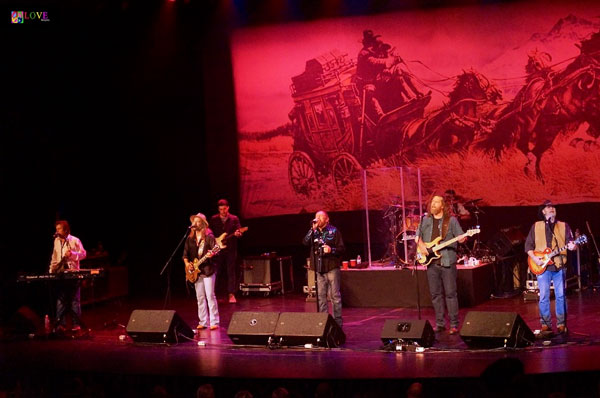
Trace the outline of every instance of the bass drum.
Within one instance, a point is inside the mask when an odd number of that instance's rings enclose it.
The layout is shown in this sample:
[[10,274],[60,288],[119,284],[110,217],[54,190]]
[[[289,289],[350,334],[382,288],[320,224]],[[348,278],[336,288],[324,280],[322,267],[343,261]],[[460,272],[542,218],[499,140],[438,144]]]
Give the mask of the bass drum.
[[403,264],[408,265],[413,265],[415,260],[417,244],[415,243],[416,231],[414,230],[406,230],[400,234],[396,240],[396,251],[398,258]]

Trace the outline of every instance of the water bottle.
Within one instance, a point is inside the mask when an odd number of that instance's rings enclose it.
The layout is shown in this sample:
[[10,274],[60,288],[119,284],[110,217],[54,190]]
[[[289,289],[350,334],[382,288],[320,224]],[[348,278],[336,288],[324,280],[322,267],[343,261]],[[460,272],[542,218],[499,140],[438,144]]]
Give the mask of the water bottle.
[[356,259],[357,267],[361,264],[361,257],[359,254]]
[[50,319],[48,314],[46,314],[44,318],[44,328],[45,334],[50,334],[51,330],[49,329],[51,328],[50,323]]

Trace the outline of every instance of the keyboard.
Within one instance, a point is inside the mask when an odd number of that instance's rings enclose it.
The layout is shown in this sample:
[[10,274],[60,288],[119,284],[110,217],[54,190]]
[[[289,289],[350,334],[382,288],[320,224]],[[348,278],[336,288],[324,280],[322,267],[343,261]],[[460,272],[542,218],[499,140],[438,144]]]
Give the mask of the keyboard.
[[46,281],[73,280],[94,279],[104,277],[105,272],[103,268],[94,268],[93,269],[65,270],[64,272],[51,274],[49,273],[45,273],[41,274],[37,273],[22,273],[17,276],[17,282]]

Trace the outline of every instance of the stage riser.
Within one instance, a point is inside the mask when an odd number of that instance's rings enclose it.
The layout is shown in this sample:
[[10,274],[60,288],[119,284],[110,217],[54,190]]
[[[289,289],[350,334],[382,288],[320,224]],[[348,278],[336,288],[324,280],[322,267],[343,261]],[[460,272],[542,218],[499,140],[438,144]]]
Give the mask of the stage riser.
[[[397,269],[384,267],[359,270],[342,270],[342,295],[343,305],[347,307],[404,307],[409,308],[417,306],[417,284],[416,279],[418,279],[419,298],[421,307],[432,307],[427,278],[426,269],[420,269],[414,272],[408,269]],[[473,268],[459,268],[457,276],[459,307],[472,307],[489,299],[493,289],[493,264],[486,264]]]

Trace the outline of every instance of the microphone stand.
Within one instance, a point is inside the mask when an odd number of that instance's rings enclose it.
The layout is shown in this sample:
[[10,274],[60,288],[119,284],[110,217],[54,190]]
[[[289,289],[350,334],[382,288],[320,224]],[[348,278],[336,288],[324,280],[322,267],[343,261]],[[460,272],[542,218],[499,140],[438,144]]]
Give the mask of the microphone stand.
[[[318,270],[322,270],[322,264],[321,247],[317,248],[318,254],[315,249],[315,232],[316,228],[311,228],[311,254],[312,260],[314,264],[315,280],[315,286],[316,308],[318,313],[320,311],[319,304],[319,299],[318,278]],[[318,260],[315,262],[314,260]]]
[[[187,237],[191,228],[192,227],[188,227],[185,233],[172,253],[160,272],[159,275],[162,276],[168,266],[171,262],[174,256],[181,246]],[[165,299],[163,305],[163,309],[165,309],[167,305],[170,301],[171,283],[171,268],[167,274],[167,287],[165,295]]]

